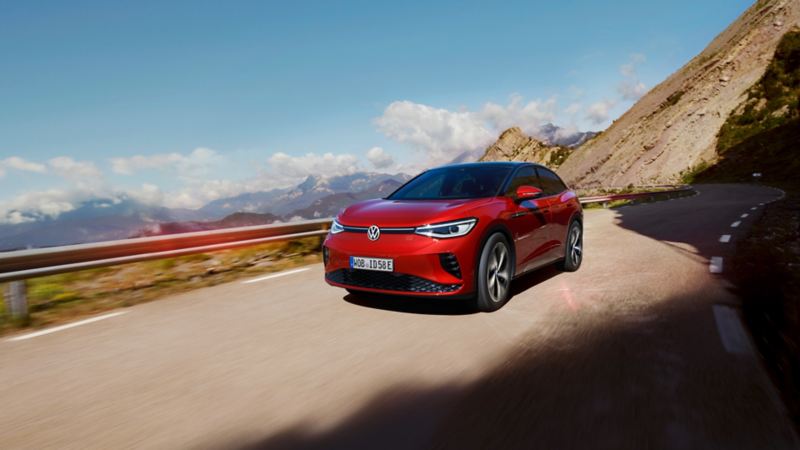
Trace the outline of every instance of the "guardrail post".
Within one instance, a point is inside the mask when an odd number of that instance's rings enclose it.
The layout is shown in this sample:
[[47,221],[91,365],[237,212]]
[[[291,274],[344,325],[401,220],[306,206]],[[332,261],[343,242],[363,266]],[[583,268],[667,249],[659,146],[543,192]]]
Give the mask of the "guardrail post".
[[28,319],[28,315],[27,288],[25,280],[21,281],[12,281],[7,284],[4,297],[6,309],[12,320],[19,322],[26,322]]

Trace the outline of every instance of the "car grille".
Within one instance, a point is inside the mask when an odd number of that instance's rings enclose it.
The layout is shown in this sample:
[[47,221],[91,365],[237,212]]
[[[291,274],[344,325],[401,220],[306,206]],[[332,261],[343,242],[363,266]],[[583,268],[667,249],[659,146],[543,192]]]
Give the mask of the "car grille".
[[441,284],[411,275],[389,272],[383,272],[362,270],[346,269],[340,269],[335,271],[327,273],[326,277],[329,281],[350,286],[386,290],[407,292],[430,293],[443,293],[452,292],[458,289],[462,285],[458,284]]

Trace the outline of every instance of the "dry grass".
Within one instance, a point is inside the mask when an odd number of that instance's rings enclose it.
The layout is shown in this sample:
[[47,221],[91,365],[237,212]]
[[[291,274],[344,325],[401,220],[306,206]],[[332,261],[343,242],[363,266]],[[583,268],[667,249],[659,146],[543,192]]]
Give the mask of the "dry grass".
[[6,313],[4,304],[0,301],[0,334],[9,332],[25,326],[41,327],[108,310],[155,300],[173,294],[265,273],[273,272],[321,261],[320,249],[322,237],[313,237],[291,242],[270,244],[239,249],[102,268],[42,277],[28,280],[28,293],[30,317],[27,323],[13,323]]

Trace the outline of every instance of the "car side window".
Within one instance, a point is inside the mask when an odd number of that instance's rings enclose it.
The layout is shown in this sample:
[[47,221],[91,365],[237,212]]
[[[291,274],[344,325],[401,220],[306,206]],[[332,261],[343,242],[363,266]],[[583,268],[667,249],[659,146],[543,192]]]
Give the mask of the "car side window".
[[541,168],[537,168],[537,171],[543,191],[545,196],[555,195],[567,190],[566,186],[556,174],[547,169]]
[[532,186],[541,188],[540,184],[533,167],[527,166],[518,170],[506,191],[505,195],[511,197],[515,196],[517,188],[524,185]]

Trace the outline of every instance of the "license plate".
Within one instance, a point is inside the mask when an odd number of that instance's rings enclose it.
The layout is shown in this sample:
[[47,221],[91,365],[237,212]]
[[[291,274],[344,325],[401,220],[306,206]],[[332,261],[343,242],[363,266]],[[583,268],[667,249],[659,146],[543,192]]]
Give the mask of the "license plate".
[[376,258],[362,257],[350,256],[350,268],[355,269],[376,271],[389,272],[393,272],[393,259]]

